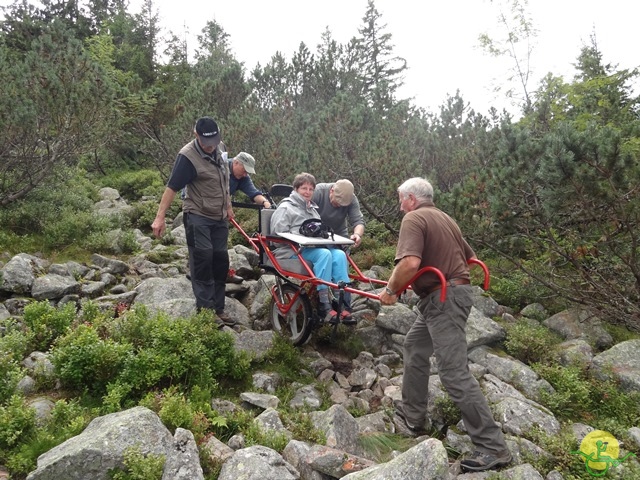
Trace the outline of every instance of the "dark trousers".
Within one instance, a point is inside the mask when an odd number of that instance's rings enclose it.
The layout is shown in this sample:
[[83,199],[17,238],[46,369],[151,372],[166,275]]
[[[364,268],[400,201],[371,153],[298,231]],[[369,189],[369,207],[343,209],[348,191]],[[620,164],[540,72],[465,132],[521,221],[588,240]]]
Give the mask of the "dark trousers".
[[227,220],[214,220],[192,213],[184,213],[184,220],[189,257],[189,263],[192,286],[196,301],[197,309],[206,308],[214,310],[218,313],[223,312],[225,307],[225,286],[229,265],[229,259],[227,247],[229,229]]
[[468,285],[462,285],[447,288],[447,297],[444,303],[440,303],[440,291],[436,291],[420,300],[417,306],[420,314],[406,336],[404,343],[404,368],[402,388],[403,409],[409,423],[415,425],[422,425],[427,414],[428,390],[430,371],[430,358],[435,352],[439,376],[444,387],[452,400],[460,410],[467,431],[477,450],[492,454],[501,453],[508,450],[500,427],[495,422],[487,402],[476,380],[470,372],[468,366],[466,335],[466,325],[472,304],[472,288]]

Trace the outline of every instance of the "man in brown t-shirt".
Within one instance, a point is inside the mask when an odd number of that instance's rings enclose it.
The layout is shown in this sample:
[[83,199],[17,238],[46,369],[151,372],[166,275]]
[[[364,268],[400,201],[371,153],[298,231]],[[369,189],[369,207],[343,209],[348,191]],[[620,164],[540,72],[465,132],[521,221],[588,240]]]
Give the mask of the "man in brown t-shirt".
[[431,357],[435,353],[441,382],[460,411],[467,431],[477,450],[460,464],[466,471],[482,471],[511,463],[511,455],[506,445],[503,433],[493,418],[486,399],[481,391],[478,383],[470,372],[467,363],[466,323],[473,303],[469,275],[468,260],[476,256],[453,219],[434,206],[433,199],[433,186],[424,178],[412,178],[403,183],[398,189],[401,210],[406,213],[401,225],[395,261],[396,265],[387,286],[380,296],[381,303],[392,306],[397,300],[398,289],[405,285],[422,267],[429,266],[437,268],[445,277],[447,286],[445,303],[440,302],[440,282],[437,276],[429,271],[412,283],[412,288],[420,297],[417,307],[420,314],[405,337],[403,360],[402,404],[395,413],[409,430],[419,434],[425,430]]

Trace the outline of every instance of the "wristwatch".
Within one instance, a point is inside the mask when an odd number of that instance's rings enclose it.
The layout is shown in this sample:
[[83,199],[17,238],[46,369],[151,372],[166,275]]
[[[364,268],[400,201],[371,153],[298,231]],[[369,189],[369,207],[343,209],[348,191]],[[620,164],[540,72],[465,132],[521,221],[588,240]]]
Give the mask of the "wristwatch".
[[392,296],[396,296],[396,293],[387,286],[385,286],[385,293]]

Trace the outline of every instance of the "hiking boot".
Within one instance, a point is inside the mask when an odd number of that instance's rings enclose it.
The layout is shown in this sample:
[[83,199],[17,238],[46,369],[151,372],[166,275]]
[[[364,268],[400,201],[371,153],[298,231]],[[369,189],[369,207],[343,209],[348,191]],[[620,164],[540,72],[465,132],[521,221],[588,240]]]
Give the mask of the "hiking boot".
[[233,327],[238,323],[227,314],[228,313],[222,312],[217,312],[216,314],[219,320],[221,320],[225,327],[226,326]]
[[402,410],[398,408],[396,408],[393,418],[393,422],[397,428],[398,433],[408,436],[415,437],[429,434],[428,433],[428,423],[430,427],[430,422],[426,419],[422,424],[414,425],[408,422]]
[[461,461],[461,467],[463,471],[474,472],[482,471],[508,465],[512,460],[511,454],[507,449],[505,451],[495,454],[484,453],[476,450],[472,455]]
[[213,309],[205,307],[196,307],[196,311],[199,315],[205,311],[208,317],[210,316],[213,320],[214,325],[219,329],[221,329],[225,326],[224,322],[220,319],[219,314],[214,314],[214,313]]

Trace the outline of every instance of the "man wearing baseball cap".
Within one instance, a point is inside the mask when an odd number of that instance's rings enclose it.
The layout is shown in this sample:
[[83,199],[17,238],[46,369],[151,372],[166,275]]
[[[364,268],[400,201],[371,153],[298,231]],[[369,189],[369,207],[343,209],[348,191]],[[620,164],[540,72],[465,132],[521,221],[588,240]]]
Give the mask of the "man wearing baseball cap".
[[166,228],[165,216],[177,192],[188,186],[188,192],[183,201],[183,218],[189,255],[189,264],[192,286],[196,301],[196,310],[208,309],[216,312],[219,326],[232,326],[236,323],[225,311],[225,286],[229,265],[227,246],[229,229],[228,222],[233,215],[229,190],[229,167],[222,155],[221,136],[217,123],[210,116],[198,119],[194,127],[195,139],[183,147],[178,154],[157,211],[152,227],[155,237],[162,237]]
[[[343,178],[333,183],[317,183],[312,199],[318,206],[318,210],[323,224],[330,226],[336,234],[349,238],[354,241],[354,247],[358,247],[361,243],[365,228],[365,224],[358,200],[354,193],[354,187],[351,181]],[[351,292],[344,292],[344,311],[348,316],[351,311]],[[349,235],[349,226],[353,227],[353,234]]]
[[234,195],[236,191],[240,190],[244,193],[256,204],[261,205],[265,208],[270,208],[271,204],[254,185],[249,174],[255,174],[255,166],[256,162],[253,156],[245,152],[239,152],[233,159],[229,160],[229,169],[231,173],[230,178],[230,195]]
[[[255,166],[256,162],[253,156],[245,152],[241,152],[233,158],[227,161],[230,174],[229,179],[229,193],[232,196],[239,190],[246,194],[253,202],[266,208],[270,208],[271,204],[263,194],[254,185],[249,174],[255,174]],[[226,279],[226,283],[232,283],[239,284],[243,282],[243,278],[235,274],[235,271],[230,270]],[[184,189],[182,195],[183,200],[187,197],[187,189]],[[226,152],[222,152],[223,158],[226,158]],[[231,218],[235,215],[230,212]],[[188,278],[192,278],[189,273]]]

